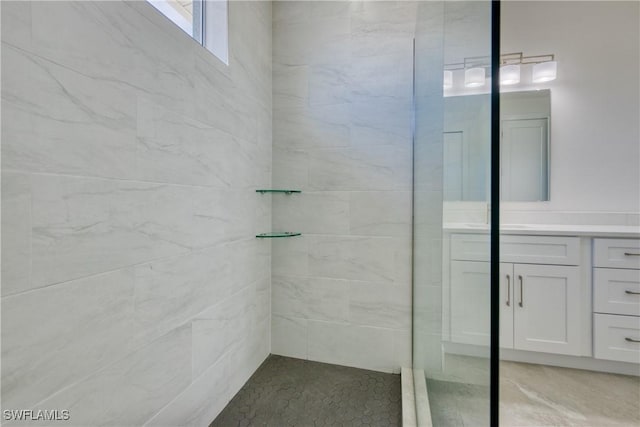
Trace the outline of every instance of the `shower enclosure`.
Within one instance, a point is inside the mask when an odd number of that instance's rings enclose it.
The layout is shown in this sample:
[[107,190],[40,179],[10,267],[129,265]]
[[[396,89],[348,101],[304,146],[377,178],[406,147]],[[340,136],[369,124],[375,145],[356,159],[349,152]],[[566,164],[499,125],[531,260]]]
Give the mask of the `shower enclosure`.
[[[429,425],[429,416],[434,426],[490,425],[491,357],[491,238],[491,116],[492,3],[488,1],[463,2],[421,2],[418,8],[414,55],[414,156],[413,307],[413,365],[417,396],[421,395],[419,388],[426,386],[426,398],[417,398],[418,425]],[[456,263],[455,257],[445,256],[456,250],[450,236],[457,223],[468,222],[469,211],[459,209],[461,203],[475,207],[476,215],[483,215],[480,233],[474,234],[476,250],[486,256],[485,261],[468,264],[456,286],[451,287],[449,263]],[[461,333],[471,336],[474,342],[473,351],[457,347]]]

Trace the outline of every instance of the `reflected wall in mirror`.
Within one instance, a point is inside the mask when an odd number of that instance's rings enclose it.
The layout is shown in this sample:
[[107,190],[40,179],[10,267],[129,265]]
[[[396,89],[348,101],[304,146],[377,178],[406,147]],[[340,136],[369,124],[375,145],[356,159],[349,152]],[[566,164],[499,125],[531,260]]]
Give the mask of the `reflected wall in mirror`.
[[443,161],[444,179],[444,201],[484,201],[489,200],[489,166],[490,140],[490,95],[486,94],[446,97],[444,101],[445,114],[444,133]]
[[[549,201],[549,193],[550,95],[550,90],[512,92],[501,94],[501,199],[505,201]],[[489,194],[489,125],[490,121],[489,94],[447,97],[444,102],[445,110],[443,163],[444,169],[444,201],[487,201]]]

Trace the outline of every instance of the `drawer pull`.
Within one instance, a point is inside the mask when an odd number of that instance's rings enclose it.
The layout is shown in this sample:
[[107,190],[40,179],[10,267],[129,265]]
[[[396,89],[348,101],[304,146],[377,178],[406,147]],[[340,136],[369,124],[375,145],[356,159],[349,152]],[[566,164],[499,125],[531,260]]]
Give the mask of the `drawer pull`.
[[507,283],[507,295],[506,306],[510,306],[510,275],[506,275]]
[[634,338],[625,337],[625,340],[628,342],[640,343],[640,340],[632,339]]
[[627,294],[634,295],[640,295],[640,292],[633,291],[629,290],[625,290],[626,295]]
[[523,278],[520,274],[518,277],[519,278],[520,286],[520,297],[519,306],[522,307],[523,307]]
[[627,256],[640,256],[640,253],[634,253],[628,252],[624,252],[624,255]]

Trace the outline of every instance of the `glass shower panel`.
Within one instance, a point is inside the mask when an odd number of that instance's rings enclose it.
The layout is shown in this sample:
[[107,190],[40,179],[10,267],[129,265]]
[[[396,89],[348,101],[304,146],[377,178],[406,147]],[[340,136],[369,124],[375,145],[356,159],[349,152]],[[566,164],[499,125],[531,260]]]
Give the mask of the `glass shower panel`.
[[487,1],[462,2],[420,2],[418,10],[414,54],[414,98],[415,118],[414,141],[414,265],[413,272],[414,300],[413,360],[416,388],[424,377],[428,394],[429,412],[421,409],[422,402],[417,402],[418,423],[425,424],[421,417],[431,416],[433,425],[442,426],[475,425],[489,425],[490,407],[490,232],[489,220],[490,180],[491,2]]

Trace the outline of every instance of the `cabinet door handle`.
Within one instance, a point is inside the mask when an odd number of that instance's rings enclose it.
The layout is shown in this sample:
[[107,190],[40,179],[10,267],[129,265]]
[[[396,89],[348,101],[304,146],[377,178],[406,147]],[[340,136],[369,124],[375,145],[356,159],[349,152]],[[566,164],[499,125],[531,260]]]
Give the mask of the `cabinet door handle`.
[[629,290],[625,290],[626,295],[627,294],[634,295],[640,295],[640,292],[633,291]]
[[640,253],[634,253],[628,252],[624,252],[624,255],[627,256],[640,256]]
[[507,274],[506,276],[507,282],[507,296],[506,305],[509,306],[510,306],[510,275]]
[[640,340],[635,339],[627,337],[625,337],[625,340],[628,342],[640,343]]
[[522,307],[523,307],[523,278],[520,274],[518,277],[520,285],[520,297],[519,306]]

